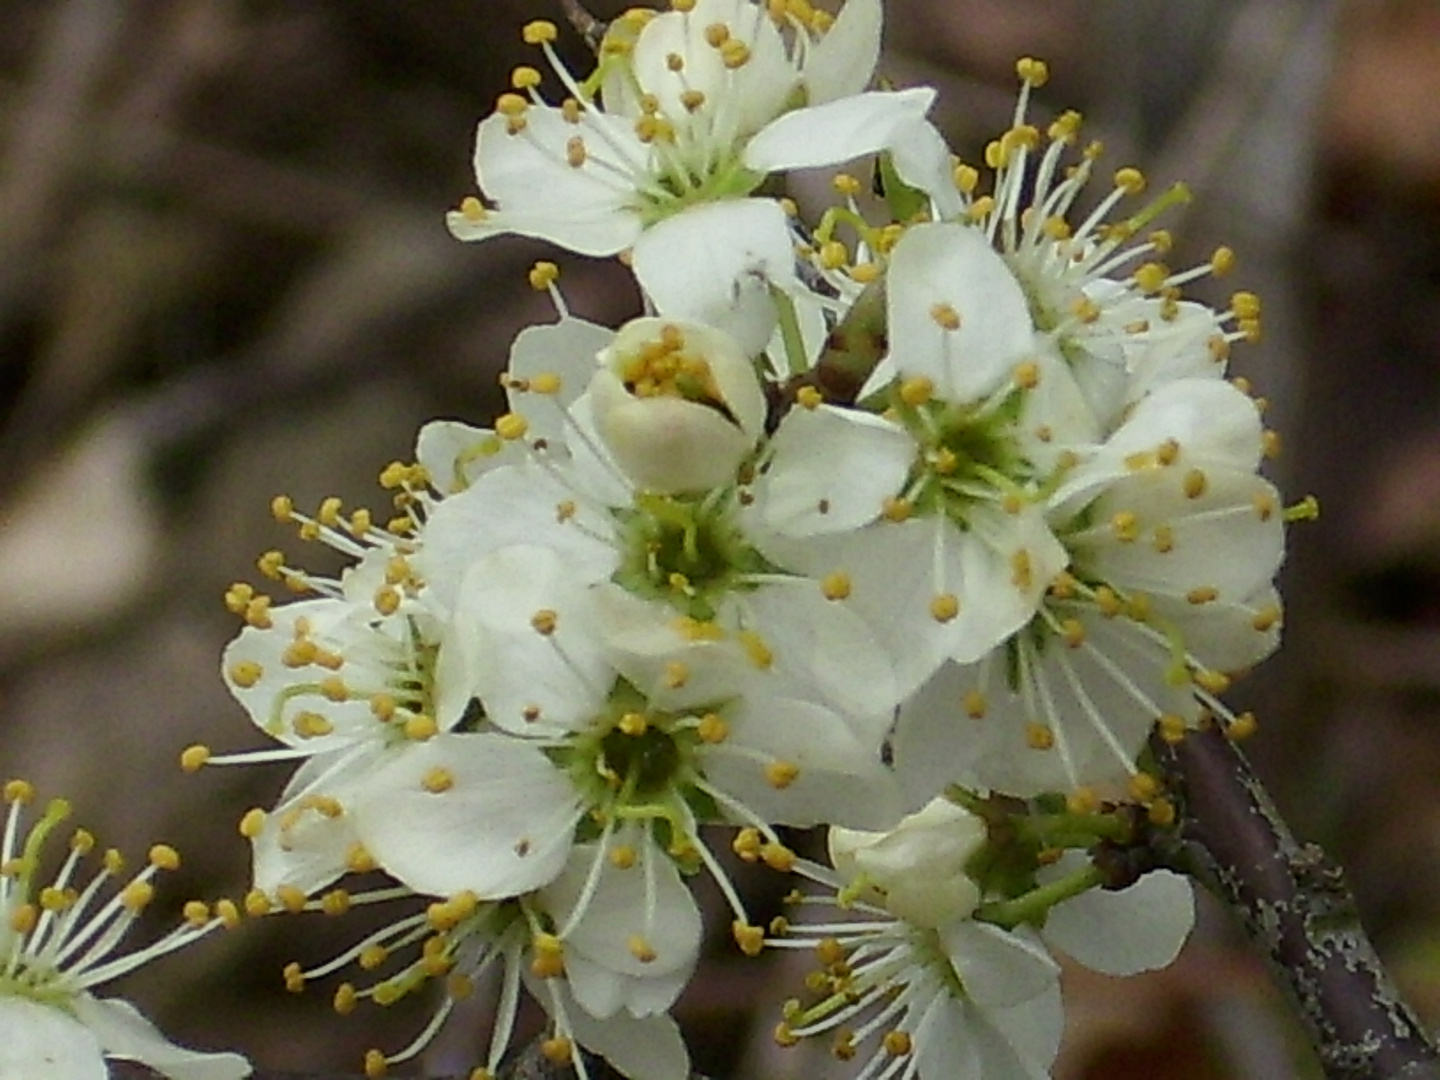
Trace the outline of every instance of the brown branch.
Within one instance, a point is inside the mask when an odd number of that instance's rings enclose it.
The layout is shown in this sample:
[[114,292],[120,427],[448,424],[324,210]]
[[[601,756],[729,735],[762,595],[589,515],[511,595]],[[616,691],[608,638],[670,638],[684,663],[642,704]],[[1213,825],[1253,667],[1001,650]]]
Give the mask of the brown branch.
[[1440,1080],[1440,1053],[1393,985],[1363,927],[1340,867],[1315,845],[1297,842],[1242,753],[1220,730],[1212,728],[1192,733],[1175,745],[1152,737],[1152,749],[1180,805],[1179,832],[1152,841],[1163,865],[1192,876],[1227,904],[1269,966],[1273,978],[1287,993],[1320,1058],[1327,1080]]

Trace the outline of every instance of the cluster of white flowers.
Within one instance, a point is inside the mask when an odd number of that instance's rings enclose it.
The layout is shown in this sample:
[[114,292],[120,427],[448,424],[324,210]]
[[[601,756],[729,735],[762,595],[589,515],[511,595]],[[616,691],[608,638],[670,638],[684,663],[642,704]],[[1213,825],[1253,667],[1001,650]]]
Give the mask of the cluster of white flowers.
[[[550,70],[522,67],[479,130],[474,159],[481,191],[448,217],[462,240],[518,232],[583,255],[623,255],[639,281],[646,311],[614,331],[570,315],[551,263],[536,264],[531,283],[553,294],[560,318],[518,335],[503,380],[511,409],[485,430],[446,420],[421,430],[414,461],[384,470],[398,516],[385,523],[330,498],[311,516],[277,498],[275,516],[354,559],[337,580],[315,576],[267,553],[261,571],[304,597],[279,604],[241,584],[226,599],[247,623],[223,659],[227,685],[276,747],[222,756],[193,746],[184,765],[296,758],[300,765],[276,805],[241,822],[255,852],[249,911],[343,911],[356,902],[400,902],[406,913],[329,964],[286,973],[294,988],[355,965],[373,981],[340,983],[335,1007],[389,1002],[438,979],[444,1003],[410,1047],[366,1059],[370,1075],[417,1054],[482,973],[498,973],[501,1004],[482,1077],[499,1067],[523,985],[549,1012],[547,1055],[585,1067],[578,1043],[637,1080],[681,1080],[689,1060],[668,1011],[695,968],[703,926],[685,878],[708,873],[729,903],[739,949],[810,947],[821,963],[776,1030],[782,1043],[825,1032],[862,1078],[1046,1077],[1062,1028],[1054,948],[1103,972],[1128,973],[1169,964],[1191,926],[1189,884],[1162,871],[1129,881],[1100,857],[1173,820],[1174,807],[1141,762],[1152,730],[1174,740],[1199,723],[1249,729],[1218,696],[1277,643],[1281,609],[1274,587],[1288,511],[1257,468],[1274,446],[1258,401],[1224,374],[1231,343],[1258,336],[1258,300],[1238,292],[1224,312],[1181,298],[1186,283],[1231,268],[1228,249],[1190,271],[1166,266],[1170,237],[1151,223],[1183,190],[1144,200],[1142,174],[1123,167],[1098,198],[1099,147],[1081,145],[1076,113],[1038,129],[1026,117],[1046,66],[1025,59],[1014,124],[987,148],[983,170],[958,162],[926,118],[932,90],[868,91],[879,50],[880,0],[849,0],[835,18],[801,0],[674,0],[666,12],[632,9],[609,26],[584,77],[560,63],[547,21],[524,28]],[[756,923],[710,845],[720,837],[743,859],[801,875],[817,888],[796,901],[841,908],[834,920]],[[776,173],[841,165],[833,204],[807,215],[776,191]],[[777,827],[829,825],[830,867],[796,856]],[[353,892],[346,875],[378,870],[395,884]]]

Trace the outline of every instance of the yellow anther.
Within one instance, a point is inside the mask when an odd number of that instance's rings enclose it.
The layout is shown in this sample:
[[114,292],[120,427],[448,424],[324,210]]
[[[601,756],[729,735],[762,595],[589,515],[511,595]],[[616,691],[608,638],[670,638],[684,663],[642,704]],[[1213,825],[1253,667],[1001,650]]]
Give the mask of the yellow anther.
[[522,30],[522,38],[525,43],[533,46],[553,43],[558,37],[558,31],[556,25],[548,20],[535,20],[526,24]]
[[1114,176],[1114,183],[1117,188],[1132,196],[1140,194],[1144,191],[1146,184],[1145,178],[1141,171],[1132,167],[1118,169]]
[[574,1049],[572,1041],[566,1037],[557,1035],[546,1039],[541,1044],[541,1054],[551,1063],[558,1066],[570,1065],[573,1061],[574,1055]]
[[1212,273],[1217,276],[1222,276],[1230,272],[1234,269],[1236,258],[1232,249],[1227,246],[1219,246],[1212,255],[1210,265]]
[[798,1044],[800,1040],[794,1033],[790,1024],[783,1020],[777,1023],[773,1031],[773,1038],[776,1044],[783,1048],[790,1048]]
[[1231,299],[1231,308],[1238,320],[1255,320],[1259,318],[1261,313],[1261,307],[1260,298],[1254,292],[1243,291],[1234,293]]
[[495,434],[505,441],[513,441],[523,438],[528,430],[528,421],[518,413],[507,413],[497,418],[494,425]]
[[299,964],[292,961],[284,966],[282,973],[286,990],[292,993],[298,993],[303,991],[305,983],[303,972]]
[[1155,453],[1156,462],[1163,466],[1169,466],[1177,460],[1181,449],[1180,444],[1172,438],[1164,441],[1157,446]]
[[1029,57],[1024,57],[1016,61],[1015,69],[1018,77],[1025,83],[1032,87],[1041,87],[1048,81],[1049,75],[1048,66],[1045,61]]
[[1253,735],[1258,728],[1258,720],[1253,712],[1247,711],[1236,715],[1224,729],[1225,736],[1233,740],[1238,741],[1246,739]]
[[1202,496],[1208,488],[1208,479],[1206,473],[1198,468],[1193,468],[1187,471],[1182,482],[1182,491],[1188,499],[1196,499]]
[[566,144],[566,162],[570,167],[578,169],[586,163],[588,156],[587,150],[583,138],[577,135],[569,138]]
[[544,291],[551,287],[558,279],[560,275],[560,269],[556,263],[542,260],[534,263],[530,268],[527,275],[528,282],[532,288],[538,291]]
[[343,680],[338,676],[331,675],[322,680],[319,685],[319,689],[324,697],[333,702],[339,703],[349,700],[350,692]]
[[976,168],[968,164],[960,163],[954,166],[952,175],[955,186],[961,193],[972,196],[978,185],[980,174]]
[[202,744],[193,744],[181,752],[180,763],[182,769],[187,772],[196,772],[204,766],[211,756],[211,750]]
[[638,858],[635,848],[627,844],[618,844],[609,850],[608,856],[610,863],[618,869],[625,870],[629,869],[636,865]]
[[1154,775],[1139,771],[1131,776],[1127,784],[1127,788],[1132,798],[1141,802],[1149,801],[1158,795],[1162,789],[1161,781]]
[[654,947],[640,934],[631,934],[627,940],[627,949],[636,960],[643,964],[651,963],[658,957]]
[[851,594],[852,584],[849,575],[841,571],[835,571],[822,578],[820,583],[822,594],[829,600],[836,601],[848,598]]
[[769,669],[773,664],[774,658],[772,650],[764,640],[757,632],[750,630],[740,631],[737,637],[747,656],[756,667],[763,669]]
[[1163,289],[1170,275],[1167,267],[1159,263],[1151,262],[1143,265],[1135,270],[1134,279],[1136,286],[1144,292],[1153,294]]
[[1010,559],[1012,575],[1011,580],[1013,585],[1023,591],[1028,591],[1032,586],[1034,582],[1032,557],[1027,549],[1021,548],[1012,553]]
[[1282,441],[1279,433],[1268,428],[1262,434],[1262,452],[1266,458],[1273,459],[1279,456],[1282,448]]
[[1016,366],[1013,372],[1012,377],[1015,384],[1022,389],[1031,390],[1035,389],[1040,383],[1040,368],[1034,361],[1024,361]]
[[163,870],[174,871],[180,867],[180,857],[175,848],[165,844],[156,844],[151,847],[148,853],[148,859],[151,865]]
[[857,196],[863,192],[863,185],[852,173],[840,172],[833,177],[831,182],[834,190],[842,196],[851,197]]
[[1174,824],[1176,817],[1176,810],[1174,805],[1168,798],[1158,797],[1151,802],[1147,808],[1147,818],[1151,824],[1160,827],[1168,827]]
[[[664,685],[670,689],[678,689],[682,687],[689,681],[690,673],[688,665],[679,660],[670,660],[665,664],[664,677]],[[768,648],[764,646],[764,642],[758,642],[759,648],[763,649],[763,658],[759,658],[756,653],[751,652],[752,659],[756,662],[757,666],[769,667],[773,659]]]
[[764,769],[765,778],[770,785],[777,789],[784,789],[788,787],[798,778],[800,770],[798,765],[789,761],[777,759],[767,764]]
[[930,401],[933,397],[935,388],[932,380],[925,376],[911,376],[902,380],[899,387],[899,395],[902,402],[906,405],[912,407],[919,407]]
[[1224,693],[1231,686],[1231,679],[1226,675],[1220,672],[1207,669],[1195,670],[1191,678],[1198,687],[1212,694]]
[[950,304],[943,302],[936,302],[930,309],[930,315],[933,321],[943,329],[949,331],[955,331],[960,328],[962,321],[959,312]]
[[886,1033],[882,1041],[886,1051],[893,1056],[900,1057],[910,1054],[913,1048],[913,1044],[910,1034],[897,1028]]
[[1060,633],[1067,646],[1071,648],[1077,648],[1084,644],[1086,637],[1086,632],[1083,624],[1078,618],[1070,617],[1060,621]]
[[304,910],[307,898],[305,892],[297,886],[290,884],[282,884],[275,889],[275,896],[288,913],[297,914]]
[[711,712],[701,718],[696,728],[696,733],[703,742],[713,745],[723,742],[728,736],[728,725],[724,718],[717,713]]
[[1139,522],[1136,514],[1131,511],[1118,511],[1112,517],[1110,522],[1111,530],[1116,539],[1123,543],[1135,542],[1139,535]]
[[253,840],[259,836],[264,826],[268,816],[264,810],[258,807],[249,809],[239,821],[238,830],[241,836],[247,839]]
[[636,737],[643,735],[649,730],[649,722],[643,713],[635,712],[630,712],[623,715],[617,723],[616,727],[623,733],[629,736]]
[[1252,628],[1258,632],[1266,632],[1273,628],[1280,620],[1282,616],[1281,609],[1275,605],[1270,605],[1256,612],[1251,621]]
[[556,631],[558,624],[558,613],[552,609],[539,609],[531,616],[530,623],[532,629],[542,636],[550,636]]
[[428,714],[418,713],[412,715],[405,720],[403,727],[403,731],[406,738],[412,741],[423,742],[435,736],[439,729],[436,720]]
[[1066,797],[1066,808],[1070,813],[1079,814],[1088,814],[1096,812],[1100,806],[1100,799],[1093,788],[1086,786],[1081,786]]
[[749,925],[736,918],[732,924],[732,934],[736,943],[743,954],[749,957],[758,956],[764,949],[764,928],[757,926]]
[[536,88],[542,83],[541,71],[531,66],[521,65],[513,69],[511,75],[511,86],[516,90],[524,91]]
[[262,665],[252,660],[242,660],[231,665],[226,673],[233,684],[243,689],[253,688],[260,680],[264,673]]
[[786,874],[792,870],[797,857],[794,851],[782,844],[772,842],[764,844],[760,851],[760,858],[769,868]]
[[722,45],[719,50],[722,62],[728,70],[737,70],[750,61],[751,53],[749,45],[743,41],[732,37]]
[[363,1070],[367,1080],[381,1080],[387,1073],[387,1061],[382,1051],[372,1048],[365,1052],[363,1060]]
[[454,787],[454,777],[451,771],[441,766],[434,766],[425,772],[421,780],[421,785],[424,790],[433,794],[439,794],[449,790]]
[[752,826],[747,826],[740,829],[732,840],[732,851],[744,861],[753,863],[759,860],[764,841],[758,829]]
[[965,692],[962,698],[962,707],[968,717],[975,720],[983,719],[987,712],[988,704],[985,695],[978,689],[973,688]]
[[357,962],[362,970],[371,971],[377,969],[387,961],[391,952],[385,947],[377,943],[371,943],[362,948],[357,957]]
[[[511,92],[505,92],[498,97],[496,103],[496,112],[508,118],[513,122],[521,120],[530,107],[530,103],[524,96]],[[512,131],[517,129],[512,127]]]
[[1025,725],[1025,740],[1028,747],[1037,750],[1048,750],[1054,747],[1055,738],[1053,730],[1047,725],[1032,721]]
[[137,880],[129,883],[119,894],[120,903],[128,911],[132,913],[138,913],[148,906],[153,899],[155,891],[154,887],[150,882]]
[[960,609],[960,602],[957,594],[946,592],[935,595],[930,601],[929,610],[931,616],[936,622],[947,623],[958,616]]
[[1176,714],[1166,713],[1159,717],[1157,723],[1159,733],[1162,739],[1169,743],[1177,743],[1184,738],[1188,730],[1188,725],[1184,718]]
[[276,495],[271,502],[271,513],[276,520],[281,523],[290,523],[294,517],[294,507],[292,499],[285,495]]
[[893,523],[899,523],[909,519],[913,511],[913,504],[905,498],[896,496],[888,496],[882,500],[881,516],[886,520]]
[[1213,602],[1218,599],[1219,593],[1218,589],[1212,586],[1199,586],[1189,590],[1186,594],[1186,599],[1189,603],[1197,606]]
[[837,240],[830,240],[822,244],[817,253],[818,262],[823,269],[830,270],[837,270],[845,266],[850,261],[850,254],[844,243]]
[[1153,535],[1152,544],[1155,551],[1162,554],[1172,552],[1175,546],[1175,538],[1173,528],[1167,525],[1160,525],[1155,528]]
[[807,410],[813,410],[824,402],[823,392],[813,386],[806,385],[801,387],[796,394],[796,403]]

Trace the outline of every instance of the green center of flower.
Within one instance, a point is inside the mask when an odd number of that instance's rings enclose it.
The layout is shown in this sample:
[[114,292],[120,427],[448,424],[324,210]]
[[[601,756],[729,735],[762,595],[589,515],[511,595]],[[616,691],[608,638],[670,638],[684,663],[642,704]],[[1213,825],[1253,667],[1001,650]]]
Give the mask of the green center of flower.
[[967,527],[970,509],[981,502],[1007,504],[1023,498],[1023,487],[1034,470],[1021,450],[1015,432],[1023,397],[1019,389],[999,399],[968,406],[955,405],[931,398],[927,380],[906,379],[894,390],[894,416],[914,438],[918,448],[904,490],[909,509],[922,514],[945,515],[962,528]]
[[765,562],[743,538],[733,519],[729,495],[722,492],[698,498],[640,493],[632,509],[620,512],[621,565],[614,576],[615,582],[637,596],[668,601],[682,614],[700,621],[712,621],[723,597],[731,591],[747,588],[746,577],[767,570]]

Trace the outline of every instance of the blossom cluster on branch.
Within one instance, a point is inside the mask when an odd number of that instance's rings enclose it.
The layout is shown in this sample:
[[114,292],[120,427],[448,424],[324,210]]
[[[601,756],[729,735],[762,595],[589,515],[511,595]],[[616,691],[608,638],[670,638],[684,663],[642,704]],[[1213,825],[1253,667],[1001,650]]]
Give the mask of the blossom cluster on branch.
[[[632,9],[603,30],[591,72],[567,70],[544,20],[523,28],[542,63],[521,67],[476,136],[478,188],[447,220],[460,240],[521,233],[584,256],[618,256],[634,271],[644,310],[616,329],[571,314],[552,263],[536,264],[530,281],[553,297],[558,318],[518,334],[502,379],[510,409],[486,429],[447,419],[421,429],[412,462],[385,467],[394,516],[326,500],[311,514],[279,496],[274,516],[351,559],[334,579],[267,552],[259,569],[291,594],[280,599],[237,583],[226,602],[247,623],[223,656],[225,682],[272,745],[225,755],[191,746],[182,764],[297,763],[276,806],[247,812],[240,827],[254,848],[247,915],[395,904],[395,919],[325,964],[285,972],[292,989],[329,980],[340,1012],[434,988],[439,1007],[409,1046],[369,1052],[367,1074],[416,1056],[482,978],[500,987],[494,1030],[477,1078],[498,1070],[524,993],[548,1012],[547,1056],[584,1070],[581,1045],[637,1080],[682,1080],[689,1058],[669,1010],[697,966],[703,922],[687,881],[708,874],[726,899],[739,950],[809,949],[816,967],[777,1020],[781,1044],[823,1037],[860,1078],[1048,1077],[1063,1029],[1056,952],[1117,975],[1168,965],[1193,922],[1189,882],[1108,857],[1175,813],[1144,755],[1152,729],[1173,740],[1200,724],[1253,727],[1220,700],[1231,678],[1276,648],[1282,611],[1273,583],[1291,510],[1258,469],[1277,444],[1246,384],[1225,377],[1231,345],[1259,336],[1259,300],[1239,291],[1222,311],[1184,297],[1185,285],[1232,269],[1228,248],[1187,270],[1167,265],[1172,239],[1156,222],[1184,188],[1152,194],[1134,167],[1108,172],[1073,111],[1038,126],[1028,115],[1047,66],[1022,59],[1015,117],[974,166],[957,159],[928,119],[932,89],[870,89],[880,47],[881,0],[849,0],[835,17],[801,0],[672,0],[669,10]],[[799,878],[792,916],[757,923],[714,845]],[[830,169],[830,196],[804,205],[782,194],[787,173]],[[828,826],[828,866],[795,853],[781,828]]]

